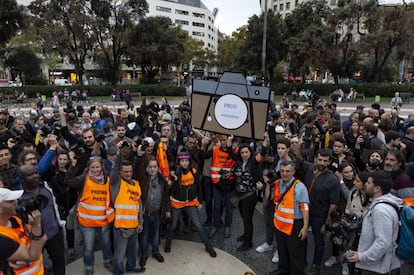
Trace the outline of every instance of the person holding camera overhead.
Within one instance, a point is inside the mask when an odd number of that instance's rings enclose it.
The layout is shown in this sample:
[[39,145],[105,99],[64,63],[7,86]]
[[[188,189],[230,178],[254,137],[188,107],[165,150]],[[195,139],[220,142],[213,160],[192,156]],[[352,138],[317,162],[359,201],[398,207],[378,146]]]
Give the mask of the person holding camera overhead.
[[[42,251],[47,238],[42,229],[41,222],[41,214],[39,210],[32,211],[28,216],[28,224],[23,224],[22,219],[16,216],[17,199],[21,197],[24,190],[12,191],[4,187],[0,180],[0,274],[11,274],[9,273],[20,274],[25,273],[35,275],[40,275],[44,274]],[[28,229],[30,226],[30,232]]]
[[114,211],[111,205],[109,177],[105,173],[104,165],[101,159],[95,158],[90,159],[83,174],[76,176],[81,167],[75,154],[72,150],[69,154],[71,163],[65,179],[65,185],[71,188],[80,190],[80,197],[76,208],[77,214],[77,219],[84,242],[83,260],[84,264],[84,275],[93,274],[94,266],[95,238],[98,234],[100,240],[103,254],[105,268],[111,268],[111,263],[112,255],[110,235],[111,225],[114,218]]
[[65,222],[61,220],[57,205],[52,190],[46,182],[41,182],[39,173],[34,165],[22,165],[18,171],[20,177],[24,192],[22,197],[23,199],[34,198],[40,195],[47,198],[47,203],[44,208],[40,210],[43,218],[41,222],[42,228],[47,238],[45,246],[53,265],[53,273],[56,275],[65,275],[64,238],[63,230],[62,228],[65,224]]

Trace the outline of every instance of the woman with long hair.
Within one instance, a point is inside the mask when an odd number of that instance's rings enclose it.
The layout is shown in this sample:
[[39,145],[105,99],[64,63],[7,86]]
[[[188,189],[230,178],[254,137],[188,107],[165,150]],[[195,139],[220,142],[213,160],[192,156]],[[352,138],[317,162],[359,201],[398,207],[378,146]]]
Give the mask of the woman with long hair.
[[83,260],[84,264],[84,274],[93,274],[94,264],[95,238],[98,234],[103,253],[104,265],[108,270],[111,266],[111,260],[112,256],[110,236],[111,227],[114,217],[114,213],[111,202],[109,177],[106,176],[104,166],[102,160],[97,158],[90,159],[84,173],[78,177],[74,177],[80,167],[77,166],[77,160],[74,153],[70,152],[71,167],[68,171],[65,181],[66,185],[72,188],[79,188],[81,192],[76,210],[77,214],[77,219],[84,242]]
[[[238,152],[236,156],[231,149],[227,152],[231,152],[230,155],[236,162],[234,167],[235,183],[235,196],[232,200],[238,202],[238,208],[243,221],[244,230],[242,235],[237,238],[237,241],[242,242],[242,245],[237,248],[238,251],[247,251],[253,247],[252,241],[253,235],[253,215],[257,200],[257,193],[256,184],[259,180],[261,175],[258,171],[259,162],[263,159],[266,154],[267,149],[268,137],[266,136],[262,146],[260,154],[254,154],[252,148],[247,144],[240,144],[238,147]],[[227,146],[231,148],[234,136],[228,137]]]

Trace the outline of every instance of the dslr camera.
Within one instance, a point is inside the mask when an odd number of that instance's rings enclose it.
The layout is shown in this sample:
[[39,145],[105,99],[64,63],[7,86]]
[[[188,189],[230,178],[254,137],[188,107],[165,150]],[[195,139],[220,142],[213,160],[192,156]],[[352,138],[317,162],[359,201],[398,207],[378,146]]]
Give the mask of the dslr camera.
[[351,215],[348,219],[342,218],[339,214],[335,212],[336,213],[331,213],[331,218],[332,218],[331,222],[327,226],[328,231],[332,232],[331,238],[332,242],[341,252],[345,252],[350,248],[357,249],[353,246],[355,241],[358,240],[362,227],[362,218],[355,215]]
[[39,210],[44,209],[47,205],[49,201],[47,197],[43,195],[38,195],[35,197],[31,196],[27,197],[24,197],[18,200],[18,203],[16,207],[16,212],[17,216],[21,218],[24,223],[27,224],[29,223],[29,219],[28,217],[31,212],[35,210]]

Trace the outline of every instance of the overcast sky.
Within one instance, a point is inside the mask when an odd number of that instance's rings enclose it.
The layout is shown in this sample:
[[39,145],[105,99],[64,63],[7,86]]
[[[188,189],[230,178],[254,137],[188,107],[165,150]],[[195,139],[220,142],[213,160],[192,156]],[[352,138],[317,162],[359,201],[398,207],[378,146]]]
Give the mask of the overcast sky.
[[217,17],[216,16],[215,26],[219,28],[220,31],[230,36],[232,32],[237,30],[241,26],[247,24],[248,18],[255,14],[260,15],[260,0],[202,0],[205,5],[206,5],[211,12],[214,8],[218,8],[219,10]]

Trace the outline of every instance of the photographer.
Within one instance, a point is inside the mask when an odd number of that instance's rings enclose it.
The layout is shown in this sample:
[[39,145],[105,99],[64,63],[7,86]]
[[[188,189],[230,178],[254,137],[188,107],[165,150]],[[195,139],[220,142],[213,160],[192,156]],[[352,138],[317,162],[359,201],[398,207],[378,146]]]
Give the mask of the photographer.
[[65,275],[64,239],[62,227],[66,223],[61,220],[57,205],[51,188],[50,188],[46,182],[40,182],[40,176],[35,166],[31,165],[22,165],[19,169],[19,174],[22,184],[24,192],[22,198],[32,198],[40,195],[47,197],[48,201],[44,208],[40,210],[43,216],[42,223],[42,228],[47,237],[45,247],[52,261],[53,267],[53,273],[56,275]]
[[12,189],[16,189],[16,180],[18,167],[17,165],[12,163],[12,155],[10,150],[8,146],[4,143],[0,143],[0,179],[3,183],[5,187]]
[[25,272],[28,274],[40,275],[44,273],[42,258],[42,250],[47,238],[43,232],[41,226],[41,214],[39,210],[35,210],[31,212],[28,218],[29,224],[31,231],[27,232],[26,226],[19,217],[16,216],[16,211],[17,201],[23,194],[23,190],[15,191],[0,187],[0,273],[9,274],[12,272],[19,274]]

